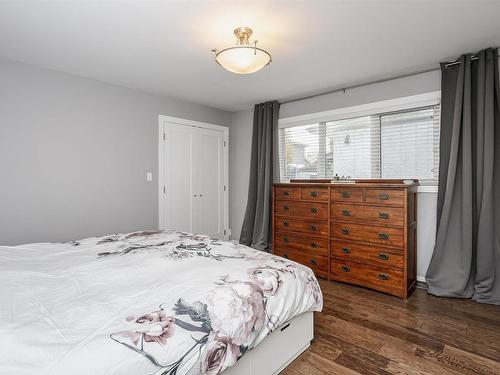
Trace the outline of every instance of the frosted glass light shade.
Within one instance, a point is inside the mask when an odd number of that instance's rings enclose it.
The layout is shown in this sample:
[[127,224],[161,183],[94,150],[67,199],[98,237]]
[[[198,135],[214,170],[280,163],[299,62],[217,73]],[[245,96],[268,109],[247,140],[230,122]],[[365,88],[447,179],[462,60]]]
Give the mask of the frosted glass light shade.
[[216,53],[216,61],[226,69],[234,73],[241,74],[246,74],[253,73],[263,68],[271,62],[271,55],[266,51],[257,47],[249,45],[238,45],[221,50]]
[[216,62],[227,70],[237,74],[246,74],[253,73],[263,68],[271,62],[271,55],[264,49],[257,47],[257,41],[250,43],[249,39],[253,32],[251,28],[247,27],[239,27],[234,30],[234,34],[237,39],[237,45],[225,48],[219,51],[213,50],[215,53]]

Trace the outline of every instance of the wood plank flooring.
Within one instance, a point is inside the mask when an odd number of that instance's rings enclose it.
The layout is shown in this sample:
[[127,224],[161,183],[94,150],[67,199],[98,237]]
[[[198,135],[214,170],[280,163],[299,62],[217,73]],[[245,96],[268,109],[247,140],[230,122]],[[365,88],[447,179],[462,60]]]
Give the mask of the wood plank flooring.
[[359,374],[483,374],[487,375],[500,374],[500,307],[481,304],[468,300],[463,300],[433,297],[422,289],[417,289],[407,303],[395,297],[361,288],[334,282],[320,281],[324,297],[324,310],[320,313],[315,313],[315,338],[310,348],[289,365],[282,373],[286,375]]

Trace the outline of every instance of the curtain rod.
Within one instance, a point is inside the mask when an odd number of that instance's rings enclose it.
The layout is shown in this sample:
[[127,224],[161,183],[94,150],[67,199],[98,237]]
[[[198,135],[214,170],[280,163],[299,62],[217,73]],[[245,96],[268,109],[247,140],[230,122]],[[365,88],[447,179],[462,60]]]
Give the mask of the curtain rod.
[[[409,73],[406,73],[389,76],[376,80],[352,85],[319,93],[297,98],[281,101],[280,102],[281,105],[322,96],[339,92],[345,92],[349,90],[370,85],[374,84],[381,83],[393,80],[412,76],[429,72],[437,70],[440,70],[440,65],[436,65],[431,67]],[[445,67],[460,64],[460,60],[456,60],[445,64]],[[478,59],[478,55],[473,55],[471,58],[473,61]]]

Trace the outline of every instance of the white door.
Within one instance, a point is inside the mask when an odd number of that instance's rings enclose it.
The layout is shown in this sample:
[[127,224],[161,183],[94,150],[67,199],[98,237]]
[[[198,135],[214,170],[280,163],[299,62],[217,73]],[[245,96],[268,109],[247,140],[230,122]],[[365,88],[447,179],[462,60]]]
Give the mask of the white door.
[[173,229],[200,234],[205,234],[219,238],[226,238],[227,205],[226,168],[227,131],[165,122],[163,126],[164,135],[163,148],[160,152],[164,159],[159,162],[164,165],[163,176],[163,199],[160,199],[160,216],[163,211],[164,222],[160,217],[160,228],[165,229]]

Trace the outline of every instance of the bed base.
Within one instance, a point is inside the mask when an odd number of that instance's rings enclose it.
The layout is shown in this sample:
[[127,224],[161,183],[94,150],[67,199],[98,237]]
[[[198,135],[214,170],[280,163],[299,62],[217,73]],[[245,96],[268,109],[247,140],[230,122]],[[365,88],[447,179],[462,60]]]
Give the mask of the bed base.
[[279,373],[297,357],[308,348],[313,337],[313,312],[306,312],[294,318],[277,329],[252,350],[248,352],[232,367],[223,372],[223,375],[274,375]]

